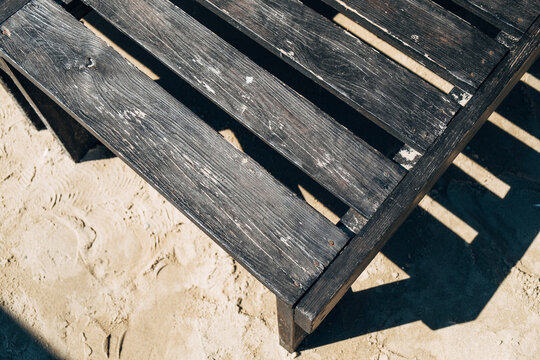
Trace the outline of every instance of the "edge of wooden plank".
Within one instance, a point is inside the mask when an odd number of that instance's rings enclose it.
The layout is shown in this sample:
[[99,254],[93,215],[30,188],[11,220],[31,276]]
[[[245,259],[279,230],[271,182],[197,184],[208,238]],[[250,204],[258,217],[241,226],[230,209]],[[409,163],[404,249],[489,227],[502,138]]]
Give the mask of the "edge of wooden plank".
[[15,13],[25,5],[32,0],[2,0],[0,3],[0,23],[4,22],[11,16]]
[[[371,215],[406,172],[400,167],[318,108],[313,104],[211,31],[179,7],[167,0],[132,0],[129,8],[120,9],[122,1],[83,0],[105,19],[151,54],[164,65],[309,176],[341,200],[367,217]],[[189,40],[174,36],[176,31],[185,35]]]
[[[506,48],[458,16],[430,0],[402,1],[395,11],[408,17],[414,15],[415,11],[427,17],[431,23],[439,23],[440,29],[432,30],[434,34],[432,38],[425,35],[425,31],[419,36],[414,30],[426,30],[425,25],[414,28],[403,26],[390,27],[386,22],[389,15],[379,17],[378,21],[373,20],[357,8],[358,3],[351,4],[346,0],[321,0],[335,10],[341,12],[358,24],[396,48],[445,80],[470,92],[474,91],[485,79],[489,74],[489,70],[495,67],[507,52]],[[458,56],[463,50],[461,44],[466,41],[472,44],[473,40],[475,45],[482,44],[482,47],[475,46],[477,50]],[[445,33],[448,37],[442,43],[441,33]],[[385,0],[382,4],[391,8],[389,1]],[[459,64],[470,67],[457,68]],[[380,9],[378,14],[385,14]],[[408,30],[413,34],[405,34]],[[438,43],[438,48],[434,45]]]
[[[195,0],[291,66],[324,88],[395,137],[421,151],[425,151],[444,130],[447,124],[460,107],[453,97],[443,92],[351,34],[341,27],[299,1],[293,0],[244,0],[240,1],[226,0]],[[288,26],[281,26],[284,20]]]
[[521,36],[527,29],[527,25],[521,26],[521,27],[508,21],[500,16],[500,14],[495,13],[491,13],[489,9],[483,7],[473,3],[468,0],[451,0],[451,1],[483,19],[494,26],[514,36]]
[[[26,12],[19,12],[20,17],[10,19],[12,35],[20,37],[16,44],[4,39],[0,42],[6,59],[77,120],[145,180],[212,238],[270,290],[291,306],[297,301],[325,267],[348,240],[348,236],[269,174],[257,163],[231,145],[200,119],[188,124],[189,136],[182,127],[173,131],[153,115],[154,107],[166,112],[165,118],[174,117],[179,124],[186,122],[195,115],[130,63],[109,47],[52,0],[32,0]],[[150,142],[141,142],[151,151],[166,143],[186,143],[182,151],[177,147],[159,156],[152,152],[157,174],[165,173],[185,162],[171,160],[171,151],[174,158],[189,161],[191,169],[205,163],[209,166],[200,170],[207,182],[192,185],[201,191],[187,192],[195,195],[178,194],[176,190],[180,184],[189,184],[195,181],[186,175],[190,167],[179,169],[177,173],[182,175],[183,183],[173,177],[161,183],[163,187],[156,186],[155,175],[144,171],[147,161],[135,157],[127,139],[111,135],[98,116],[87,116],[89,111],[93,113],[94,105],[90,103],[74,112],[68,104],[76,101],[72,98],[66,98],[68,91],[59,94],[54,88],[47,90],[33,75],[43,70],[38,55],[25,57],[33,47],[19,48],[20,43],[25,40],[19,34],[22,25],[26,34],[39,32],[42,36],[53,27],[55,32],[73,34],[67,30],[76,27],[81,31],[88,31],[87,46],[70,49],[77,55],[69,57],[65,49],[47,53],[69,61],[69,67],[81,86],[96,87],[94,80],[122,76],[130,78],[129,86],[121,86],[122,97],[130,103],[125,107],[102,103],[101,115],[110,114],[108,118],[122,114],[115,121],[123,121],[122,132],[132,131],[139,138],[151,129],[154,134]],[[240,206],[236,212],[227,212],[231,199],[250,204],[258,202],[243,197],[243,190],[235,190],[230,197],[225,196],[222,188],[227,176],[217,176],[227,166],[205,161],[217,153],[215,146],[199,156],[191,146],[198,140],[197,136],[211,144],[219,142],[233,159],[236,171],[230,170],[228,175],[232,178],[226,181],[244,181],[243,187],[251,186],[250,192],[263,192],[268,188],[259,186],[262,181],[278,190],[279,198],[271,198],[258,210],[276,213],[273,226],[262,226],[252,230],[253,222],[238,222],[237,216],[248,218],[247,210]],[[189,206],[185,205],[202,194],[215,200],[224,211],[222,216],[205,214],[207,219],[215,219],[212,226],[205,225],[201,216],[206,213],[195,205]],[[292,246],[296,247],[301,262],[294,261],[295,267],[286,271],[281,260],[281,268],[276,262],[277,254],[291,262],[293,253],[284,249]],[[45,28],[28,29],[28,24],[36,12],[43,24],[48,24],[53,17],[56,21]],[[227,225],[234,222],[242,235],[235,241],[223,241],[230,232]],[[143,108],[131,92],[143,89],[149,100]],[[249,239],[256,239],[255,234],[261,234],[269,239],[264,249]],[[20,67],[12,56],[14,51],[18,60],[25,59],[24,64],[38,69],[31,73]],[[124,153],[117,152],[107,139],[123,144],[127,142]],[[254,251],[238,254],[234,251],[246,247],[246,242],[250,248],[261,250],[257,255]],[[279,202],[289,215],[278,214],[272,209]],[[98,69],[97,64],[107,67],[103,71],[110,76],[92,75]],[[69,69],[50,65],[58,74]],[[99,99],[104,96],[101,90],[92,92]],[[204,190],[216,182],[215,192]],[[156,127],[143,126],[152,119]],[[307,228],[311,234],[299,237]],[[272,274],[279,273],[280,277],[268,276],[264,272]],[[56,86],[62,86],[62,80],[57,80]],[[133,159],[126,159],[125,153]],[[52,44],[45,42],[50,49]],[[209,178],[208,173],[216,175]],[[141,114],[141,109],[148,113]]]
[[540,53],[540,18],[538,16],[515,48],[508,53],[502,61],[481,86],[476,94],[470,101],[454,118],[441,136],[403,179],[357,236],[351,240],[317,280],[295,307],[295,322],[310,334],[324,319],[401,224],[474,135],[534,61]]

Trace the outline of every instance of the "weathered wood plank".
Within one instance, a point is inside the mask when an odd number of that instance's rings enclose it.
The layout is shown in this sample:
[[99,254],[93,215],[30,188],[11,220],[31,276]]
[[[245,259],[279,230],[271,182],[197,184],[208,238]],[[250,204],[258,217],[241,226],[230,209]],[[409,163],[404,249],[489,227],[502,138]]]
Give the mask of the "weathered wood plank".
[[395,231],[460,152],[534,61],[540,53],[540,16],[517,45],[503,60],[480,88],[477,93],[450,123],[444,133],[420,159],[395,189],[357,236],[353,238],[306,294],[298,304],[295,310],[295,322],[310,334],[322,321]]
[[[370,220],[354,209],[351,208],[342,216],[338,225],[344,226],[350,231],[355,234],[359,233],[364,225]],[[399,164],[405,169],[410,170],[418,161],[423,154],[417,152],[413,149],[406,145],[404,145],[393,157],[394,161]]]
[[540,1],[536,0],[451,0],[470,11],[503,30],[509,31],[511,34],[522,33],[526,31],[540,13]]
[[506,53],[506,48],[452,13],[430,0],[323,0],[323,1],[357,22],[450,82],[456,83],[456,79],[473,87],[477,88]]
[[399,166],[381,154],[327,115],[307,100],[202,25],[168,0],[132,0],[128,7],[123,0],[84,0],[97,12],[155,56],[168,67],[297,166],[347,204],[366,216],[372,214],[405,173]]
[[442,93],[426,82],[408,71],[348,33],[332,22],[296,0],[196,0],[214,12],[299,70],[404,142],[421,150],[425,150],[444,129],[446,124],[459,107],[450,97]]
[[344,226],[350,231],[355,234],[358,234],[364,225],[368,222],[368,218],[365,217],[352,208],[350,208],[340,219],[340,224]]
[[0,23],[4,22],[4,21],[21,8],[28,2],[31,0],[3,0],[1,1],[0,2]]
[[216,132],[160,87],[92,33],[68,13],[50,0],[33,0],[3,24],[10,30],[10,35],[0,36],[0,50],[6,59],[32,80],[163,195],[190,218],[283,301],[290,305],[294,304],[348,240],[345,234],[275,179],[253,160],[230,144]]

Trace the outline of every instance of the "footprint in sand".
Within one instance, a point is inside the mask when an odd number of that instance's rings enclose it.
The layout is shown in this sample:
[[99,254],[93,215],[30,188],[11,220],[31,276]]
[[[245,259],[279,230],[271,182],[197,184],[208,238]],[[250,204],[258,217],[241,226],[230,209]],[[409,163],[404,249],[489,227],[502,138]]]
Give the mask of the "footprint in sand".
[[91,321],[81,334],[83,346],[84,359],[92,360],[95,359],[107,359],[118,360],[122,359],[122,355],[125,341],[128,331],[128,325],[123,323],[121,324],[115,324],[109,327],[103,327],[96,321]]

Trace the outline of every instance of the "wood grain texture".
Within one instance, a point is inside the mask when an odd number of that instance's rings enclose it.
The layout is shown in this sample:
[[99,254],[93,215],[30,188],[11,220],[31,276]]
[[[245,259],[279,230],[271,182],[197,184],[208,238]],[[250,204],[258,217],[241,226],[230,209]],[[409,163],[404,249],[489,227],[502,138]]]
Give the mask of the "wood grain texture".
[[424,151],[444,129],[446,125],[459,106],[448,96],[400,66],[300,2],[295,0],[196,0],[245,33],[303,73],[327,89],[370,119],[404,142]]
[[355,234],[358,234],[364,225],[368,222],[368,218],[365,217],[352,208],[351,208],[340,218],[340,223],[346,227],[350,231]]
[[4,0],[0,1],[0,23],[2,23],[3,22],[18,10],[24,6],[29,0]]
[[12,35],[0,36],[0,50],[6,59],[31,79],[172,203],[181,210],[259,280],[287,304],[293,305],[349,239],[345,234],[275,179],[253,160],[238,150],[155,83],[87,29],[52,0],[34,0],[5,22]]
[[297,166],[347,204],[366,216],[370,216],[403,176],[405,172],[397,165],[350,132],[304,98],[195,20],[168,0],[132,0],[128,7],[123,0],[84,0],[88,5],[155,56],[168,67]]
[[430,0],[323,0],[323,1],[357,22],[447,80],[456,84],[456,79],[476,89],[506,53],[506,48],[478,30],[462,19]]
[[434,144],[430,150],[423,155],[370,220],[336,258],[298,304],[295,310],[295,322],[310,334],[322,321],[395,231],[465,146],[538,56],[540,52],[540,18],[538,18],[514,49],[502,61],[479,89],[477,93],[450,123],[444,133]]
[[540,1],[536,0],[451,0],[454,2],[481,17],[496,26],[513,34],[525,32],[540,13]]

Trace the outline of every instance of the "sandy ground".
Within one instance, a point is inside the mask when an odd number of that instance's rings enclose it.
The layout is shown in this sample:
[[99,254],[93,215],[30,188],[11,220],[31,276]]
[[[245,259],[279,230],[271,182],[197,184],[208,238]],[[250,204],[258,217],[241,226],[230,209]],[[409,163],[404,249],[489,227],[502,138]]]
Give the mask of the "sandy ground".
[[[64,154],[49,132],[32,129],[23,112],[4,87],[0,85],[0,359],[32,359],[53,356],[72,359],[372,359],[538,359],[540,352],[540,167],[538,152],[488,122],[463,153],[511,188],[503,199],[453,165],[431,192],[430,197],[461,220],[448,227],[418,207],[319,329],[306,340],[298,354],[287,354],[278,344],[274,296],[117,158],[108,158],[99,148],[77,165]],[[540,93],[521,82],[497,112],[536,138],[540,133]],[[324,195],[312,197],[306,184],[294,189],[331,217],[343,210],[325,203]],[[239,136],[234,127],[221,126],[222,134],[239,146],[253,149],[247,135]],[[478,234],[472,240],[458,237],[470,227]],[[539,78],[538,63],[533,73]]]

